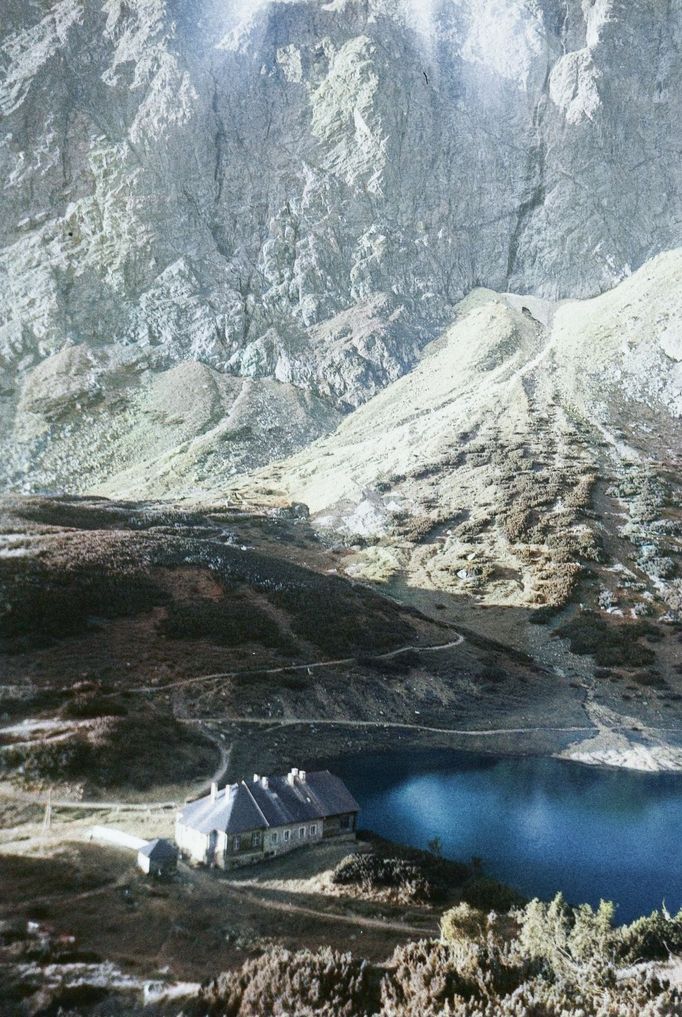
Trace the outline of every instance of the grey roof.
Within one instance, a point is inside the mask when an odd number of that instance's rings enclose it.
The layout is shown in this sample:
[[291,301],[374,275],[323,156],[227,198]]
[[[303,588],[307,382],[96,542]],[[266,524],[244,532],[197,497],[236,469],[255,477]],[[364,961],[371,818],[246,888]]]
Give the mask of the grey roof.
[[342,781],[328,771],[306,773],[305,780],[296,775],[292,784],[286,776],[267,777],[267,786],[261,781],[245,782],[229,785],[218,793],[214,800],[210,795],[187,805],[181,812],[181,823],[206,834],[216,829],[231,834],[276,827],[359,811],[359,806]]
[[243,781],[242,783],[229,786],[219,792],[214,800],[210,795],[189,804],[181,811],[182,823],[204,833],[219,830],[235,833],[267,827],[266,822]]
[[175,846],[165,839],[154,839],[139,849],[139,853],[148,857],[153,860],[177,859],[177,850]]

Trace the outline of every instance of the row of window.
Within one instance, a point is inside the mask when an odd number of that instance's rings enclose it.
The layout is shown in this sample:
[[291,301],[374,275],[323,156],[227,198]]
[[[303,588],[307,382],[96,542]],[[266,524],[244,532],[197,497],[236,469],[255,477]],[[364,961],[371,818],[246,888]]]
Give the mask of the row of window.
[[[292,835],[296,832],[287,829],[283,831],[283,841],[288,842],[292,839]],[[298,831],[298,839],[305,839],[306,835],[306,828],[302,826]],[[317,834],[317,824],[312,824],[309,828],[309,834],[311,837]],[[271,843],[274,844],[278,843],[279,835],[276,831],[271,834]]]
[[[250,841],[251,848],[259,848],[262,844],[262,832],[256,831],[251,834]],[[236,852],[241,851],[243,839],[240,835],[233,838],[233,850]],[[283,842],[289,842],[293,838],[296,832],[288,829],[283,831]],[[318,829],[317,824],[311,824],[308,830],[308,835],[312,837],[316,836]],[[273,832],[270,836],[270,840],[273,845],[277,844],[279,839],[279,832]],[[306,827],[302,826],[298,830],[298,839],[303,840],[306,836]]]

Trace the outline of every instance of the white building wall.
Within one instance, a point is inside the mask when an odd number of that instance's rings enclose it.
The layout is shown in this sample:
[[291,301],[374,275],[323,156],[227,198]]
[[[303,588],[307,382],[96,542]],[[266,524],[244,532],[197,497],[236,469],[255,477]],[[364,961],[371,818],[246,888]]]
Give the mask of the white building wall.
[[137,862],[138,866],[145,874],[149,874],[151,867],[151,860],[148,856],[143,854],[140,852],[137,857]]
[[188,856],[194,861],[201,863],[206,863],[209,844],[209,836],[182,824],[179,819],[176,822],[175,838],[178,847],[183,854]]
[[[311,820],[269,829],[263,831],[263,847],[255,848],[251,851],[243,849],[247,839],[251,839],[251,831],[240,834],[243,839],[242,850],[235,854],[231,850],[232,835],[227,835],[223,832],[217,832],[215,858],[208,859],[210,837],[182,824],[178,818],[176,822],[176,842],[181,852],[197,863],[206,864],[215,860],[218,865],[231,867],[250,864],[265,857],[283,854],[300,847],[321,842],[324,837],[324,819]],[[354,839],[355,833],[349,830],[348,833],[335,833],[337,839]]]

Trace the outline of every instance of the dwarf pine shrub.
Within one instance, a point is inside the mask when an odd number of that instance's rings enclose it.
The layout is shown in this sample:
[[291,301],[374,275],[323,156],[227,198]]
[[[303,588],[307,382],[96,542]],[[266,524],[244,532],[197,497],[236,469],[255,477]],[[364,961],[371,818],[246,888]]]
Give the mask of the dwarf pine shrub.
[[198,1001],[201,1017],[404,1017],[682,1017],[682,993],[659,978],[653,970],[628,968],[636,959],[666,957],[671,949],[682,950],[682,912],[673,917],[663,909],[622,928],[613,926],[614,905],[603,901],[596,909],[586,904],[571,908],[559,893],[550,903],[537,900],[506,914],[484,912],[463,902],[443,914],[440,941],[426,940],[400,945],[384,965],[371,965],[330,949],[291,951],[276,947],[246,962],[239,971],[225,974],[204,986]]

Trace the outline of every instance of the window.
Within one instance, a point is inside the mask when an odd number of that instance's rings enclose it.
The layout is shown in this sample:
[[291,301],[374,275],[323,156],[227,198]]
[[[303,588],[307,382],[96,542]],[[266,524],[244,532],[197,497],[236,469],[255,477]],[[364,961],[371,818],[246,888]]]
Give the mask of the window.
[[310,826],[310,835],[314,837],[317,833],[317,825],[314,824]]
[[299,839],[304,839],[305,837],[305,827],[301,827],[299,830]]
[[271,840],[272,844],[276,844],[278,841],[278,834],[277,832],[273,832],[271,836]]
[[290,840],[290,832],[289,830],[285,830],[283,834],[283,838],[286,843]]
[[340,820],[340,828],[344,830],[349,830],[351,827],[351,815],[343,815]]
[[235,836],[233,840],[233,848],[234,852],[240,851],[241,847],[241,839],[239,836]]
[[251,839],[251,843],[252,847],[261,847],[261,834],[258,830],[252,833]]

